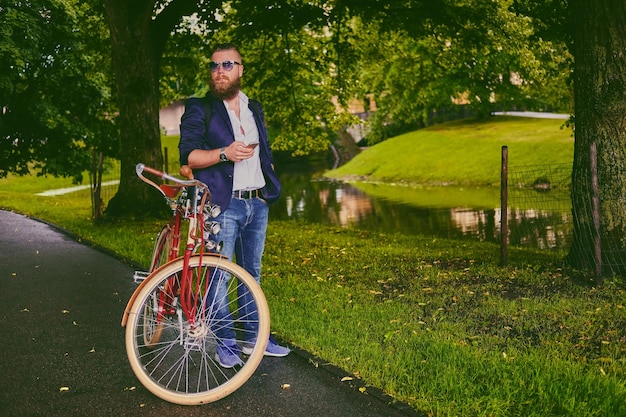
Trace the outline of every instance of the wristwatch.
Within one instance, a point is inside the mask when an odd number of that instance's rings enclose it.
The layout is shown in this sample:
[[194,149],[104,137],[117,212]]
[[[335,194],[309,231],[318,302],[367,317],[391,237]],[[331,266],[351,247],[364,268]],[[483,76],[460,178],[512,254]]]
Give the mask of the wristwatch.
[[229,159],[225,152],[225,147],[222,147],[220,150],[220,160],[221,162],[225,162],[229,161]]

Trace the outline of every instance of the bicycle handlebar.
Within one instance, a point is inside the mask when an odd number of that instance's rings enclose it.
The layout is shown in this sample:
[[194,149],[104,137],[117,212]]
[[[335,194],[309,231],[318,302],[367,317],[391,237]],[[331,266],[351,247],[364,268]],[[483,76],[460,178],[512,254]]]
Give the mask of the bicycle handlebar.
[[[170,175],[166,173],[150,167],[146,166],[142,163],[138,163],[136,166],[136,172],[139,177],[146,182],[151,180],[149,180],[142,175],[144,171],[151,174],[163,179],[171,181],[182,186],[199,186],[203,188],[207,188],[205,184],[198,180],[194,179],[192,174],[191,177],[192,179],[187,180],[183,180]],[[182,167],[181,172],[188,173],[185,171],[190,171],[189,169],[185,170],[186,167]]]
[[[202,182],[193,178],[191,171],[187,166],[181,167],[181,174],[192,178],[188,180],[183,180],[175,177],[151,167],[146,166],[142,163],[138,163],[136,166],[136,174],[141,180],[159,190],[163,195],[167,197],[169,193],[164,190],[165,184],[160,186],[144,176],[143,172],[149,173],[163,179],[173,182],[178,185],[184,187],[195,186],[205,190],[205,195],[209,195],[208,187]],[[172,189],[172,186],[168,187]],[[172,195],[168,196],[172,198]]]

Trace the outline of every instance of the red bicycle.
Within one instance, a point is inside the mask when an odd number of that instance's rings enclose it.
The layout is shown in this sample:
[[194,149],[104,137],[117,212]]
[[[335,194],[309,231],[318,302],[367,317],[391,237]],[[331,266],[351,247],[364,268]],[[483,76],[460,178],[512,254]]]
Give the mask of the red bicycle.
[[[247,381],[262,360],[270,333],[270,317],[267,302],[259,284],[247,271],[219,254],[220,244],[211,240],[211,235],[218,233],[220,225],[214,219],[219,213],[219,208],[210,203],[210,193],[206,185],[192,177],[187,166],[180,173],[190,179],[182,180],[139,163],[135,169],[140,179],[159,190],[172,210],[172,218],[157,236],[149,272],[135,272],[135,280],[140,283],[128,302],[121,324],[127,328],[125,334],[127,355],[132,369],[142,384],[155,395],[169,402],[186,405],[194,405],[216,401],[232,393]],[[234,328],[236,345],[241,347],[242,365],[227,369],[218,364],[216,348],[225,342],[222,335],[226,327]],[[174,183],[158,185],[144,176],[144,172]],[[181,255],[180,246],[184,232],[186,243]]]

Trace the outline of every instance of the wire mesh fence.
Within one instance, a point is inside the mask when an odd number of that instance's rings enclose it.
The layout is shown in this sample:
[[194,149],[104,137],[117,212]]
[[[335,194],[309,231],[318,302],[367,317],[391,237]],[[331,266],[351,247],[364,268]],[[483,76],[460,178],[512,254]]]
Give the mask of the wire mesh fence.
[[521,166],[506,169],[508,179],[507,194],[507,210],[509,221],[516,226],[501,233],[507,233],[507,239],[501,239],[501,245],[531,245],[537,248],[556,251],[561,261],[567,261],[568,265],[591,272],[595,275],[597,283],[601,283],[604,276],[626,276],[626,240],[620,227],[610,233],[608,223],[621,223],[618,213],[608,213],[601,198],[596,161],[595,144],[592,144],[590,154],[590,166],[587,174],[578,179],[577,185],[584,195],[576,198],[573,205],[572,174],[572,165],[568,164]]
[[92,214],[93,218],[97,221],[103,214],[104,210],[119,188],[120,172],[120,162],[109,158],[104,158],[102,153],[92,153],[92,165],[90,175]]
[[[119,187],[120,173],[120,162],[106,157],[103,161],[102,166],[101,183],[99,184],[100,204],[105,207],[117,192]],[[164,170],[165,172],[177,175],[179,168],[179,164],[177,160],[166,160]],[[97,181],[92,180],[92,195],[98,186]],[[100,174],[96,173],[92,173],[92,178],[95,178]],[[93,200],[91,204],[96,204]]]
[[571,164],[554,164],[552,165],[542,165],[510,167],[508,174],[508,216],[509,222],[517,226],[509,229],[508,243],[512,245],[531,246],[548,250],[557,250],[562,253],[570,248],[573,231],[573,223],[570,194],[571,184]]
[[[625,209],[626,203],[624,196],[621,161],[619,157],[613,159],[607,157],[606,153],[600,158],[598,144],[594,141],[589,144],[589,171],[577,170],[573,176],[574,187],[572,192],[573,208],[573,216],[575,220],[575,240],[568,256],[570,262],[581,268],[592,269],[595,273],[597,283],[601,283],[603,276],[626,276],[626,240]],[[617,149],[607,146],[604,151],[608,148],[611,153],[619,154]],[[601,158],[604,162],[603,167],[598,166]],[[611,160],[610,164],[606,163],[607,159]]]

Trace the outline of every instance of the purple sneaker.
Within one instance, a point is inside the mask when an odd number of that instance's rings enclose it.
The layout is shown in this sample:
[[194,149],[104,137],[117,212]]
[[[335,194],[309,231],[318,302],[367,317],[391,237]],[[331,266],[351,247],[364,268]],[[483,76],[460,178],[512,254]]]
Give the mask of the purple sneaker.
[[242,366],[243,362],[239,355],[240,351],[239,347],[235,344],[231,345],[218,345],[216,348],[215,360],[224,368],[228,369],[237,366]]
[[[278,357],[282,357],[287,356],[290,352],[289,348],[278,345],[270,335],[270,337],[264,353],[264,356]],[[243,353],[247,355],[251,354],[254,348],[254,342],[250,343],[244,344],[242,348]]]

